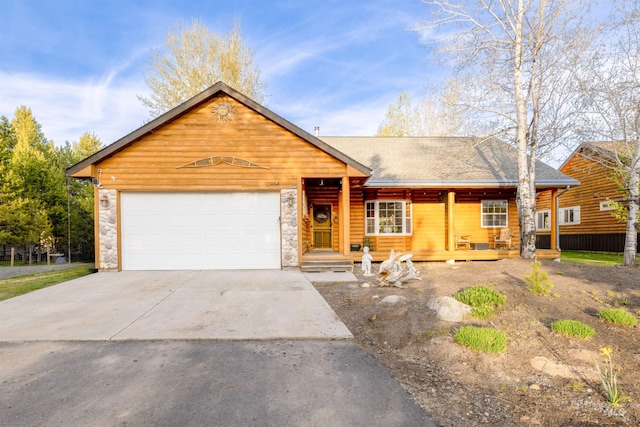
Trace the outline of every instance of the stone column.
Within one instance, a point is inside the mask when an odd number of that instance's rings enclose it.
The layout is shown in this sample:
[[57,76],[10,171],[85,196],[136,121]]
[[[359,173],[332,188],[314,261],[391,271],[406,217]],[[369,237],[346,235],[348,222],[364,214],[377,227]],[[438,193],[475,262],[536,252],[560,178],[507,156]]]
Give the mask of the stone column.
[[117,194],[116,190],[107,190],[101,189],[99,192],[99,202],[98,200],[99,211],[99,271],[118,271],[118,254],[117,211]]
[[283,268],[290,267],[298,267],[298,224],[297,189],[283,189],[281,192],[281,262]]

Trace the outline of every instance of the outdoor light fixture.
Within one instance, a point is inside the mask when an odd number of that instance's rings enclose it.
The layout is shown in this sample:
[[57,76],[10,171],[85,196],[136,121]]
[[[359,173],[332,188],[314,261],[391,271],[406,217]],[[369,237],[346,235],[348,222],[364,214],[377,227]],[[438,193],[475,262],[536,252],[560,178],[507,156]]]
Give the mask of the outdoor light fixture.
[[107,195],[106,194],[102,194],[99,199],[101,207],[106,208],[109,206],[109,200]]

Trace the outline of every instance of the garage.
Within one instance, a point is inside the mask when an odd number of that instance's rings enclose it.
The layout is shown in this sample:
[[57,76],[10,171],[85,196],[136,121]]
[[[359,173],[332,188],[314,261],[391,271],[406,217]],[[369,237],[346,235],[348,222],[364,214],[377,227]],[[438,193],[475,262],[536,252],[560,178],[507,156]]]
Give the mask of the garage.
[[95,222],[96,267],[102,272],[127,270],[276,269],[301,267],[303,255],[313,247],[311,227],[305,193],[307,179],[315,179],[325,190],[324,179],[331,179],[332,187],[318,203],[336,205],[331,214],[333,247],[326,254],[333,256],[333,251],[350,256],[349,245],[361,238],[350,238],[350,177],[357,178],[360,186],[370,174],[368,168],[223,83],[219,82],[67,169],[68,176],[89,181],[95,186],[94,218]]
[[123,270],[267,269],[277,269],[281,268],[280,253],[280,207],[279,192],[121,192],[120,197],[122,266]]

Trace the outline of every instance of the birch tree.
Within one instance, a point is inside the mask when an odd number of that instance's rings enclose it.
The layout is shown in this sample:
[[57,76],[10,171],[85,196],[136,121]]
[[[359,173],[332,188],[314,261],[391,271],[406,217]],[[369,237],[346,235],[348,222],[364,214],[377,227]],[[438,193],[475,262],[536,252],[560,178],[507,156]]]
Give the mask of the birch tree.
[[236,24],[231,31],[222,36],[210,32],[204,24],[194,19],[190,25],[181,22],[167,35],[164,49],[153,49],[144,81],[151,91],[149,97],[138,96],[139,100],[148,107],[152,117],[156,117],[173,108],[221,80],[222,81],[257,102],[263,102],[263,84],[260,78],[260,71],[253,63],[254,54],[242,41],[240,26]]
[[579,125],[585,139],[592,141],[605,141],[598,143],[588,144],[583,151],[584,155],[610,169],[622,190],[624,196],[621,204],[626,206],[626,231],[623,261],[623,265],[632,266],[637,265],[637,237],[639,228],[640,152],[640,11],[638,3],[630,0],[619,3],[617,23],[609,27],[603,34],[603,41],[595,45],[589,55],[584,55],[575,70],[574,76],[579,83],[583,102],[584,115]]
[[463,103],[476,112],[478,120],[482,120],[494,130],[491,136],[500,136],[517,146],[518,180],[517,199],[520,240],[520,256],[532,260],[535,256],[535,176],[535,163],[540,156],[545,154],[569,132],[571,109],[569,105],[575,92],[572,88],[567,69],[570,53],[583,47],[589,33],[581,29],[580,12],[577,1],[561,0],[428,0],[433,17],[425,29],[441,55],[445,55],[454,66],[460,79],[467,83]]

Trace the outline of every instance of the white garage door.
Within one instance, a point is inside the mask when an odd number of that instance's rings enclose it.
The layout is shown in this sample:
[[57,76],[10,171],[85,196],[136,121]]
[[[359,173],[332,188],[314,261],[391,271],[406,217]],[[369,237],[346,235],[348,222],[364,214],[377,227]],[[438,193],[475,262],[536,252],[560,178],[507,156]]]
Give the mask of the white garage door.
[[249,269],[280,268],[280,254],[279,193],[121,193],[121,213],[122,265],[124,270],[223,269]]

